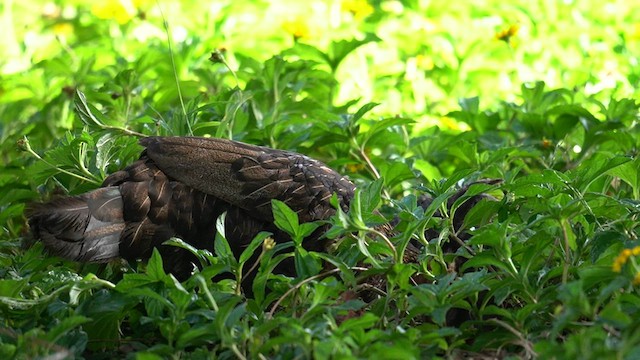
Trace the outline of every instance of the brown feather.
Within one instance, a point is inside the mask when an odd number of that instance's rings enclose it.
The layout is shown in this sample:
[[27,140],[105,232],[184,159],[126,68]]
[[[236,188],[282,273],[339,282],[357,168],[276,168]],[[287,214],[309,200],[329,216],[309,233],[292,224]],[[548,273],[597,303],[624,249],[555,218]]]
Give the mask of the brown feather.
[[[193,267],[191,254],[182,249],[161,245],[172,236],[181,238],[195,247],[212,251],[216,232],[215,224],[220,215],[227,211],[225,225],[227,238],[234,254],[239,255],[260,231],[271,231],[277,241],[288,241],[289,237],[274,226],[270,200],[278,199],[286,202],[298,214],[302,222],[325,219],[336,212],[328,200],[335,192],[345,210],[355,188],[352,183],[323,164],[300,154],[221,139],[182,137],[150,137],[139,141],[146,148],[139,160],[106,178],[102,188],[78,197],[72,197],[36,206],[30,216],[30,223],[35,237],[41,239],[53,253],[79,261],[107,261],[118,256],[130,260],[148,258],[155,247],[168,256],[164,259],[167,271],[186,276]],[[319,239],[325,228],[319,228],[305,243],[310,249],[319,250],[325,246]]]
[[35,238],[40,239],[51,252],[57,255],[77,261],[90,262],[104,262],[119,256],[118,247],[121,232],[125,225],[122,215],[122,199],[117,187],[105,187],[83,195],[72,197],[57,199],[46,204],[35,205],[28,212],[29,224]]
[[[152,137],[141,140],[141,144],[147,147],[146,153],[162,171],[172,178],[200,191],[220,199],[230,204],[252,212],[257,217],[265,221],[273,221],[270,203],[270,199],[287,200],[294,211],[305,212],[312,209],[302,221],[319,220],[334,212],[329,202],[332,193],[336,192],[340,200],[346,207],[353,194],[354,185],[339,174],[318,161],[296,153],[240,143],[229,140],[208,138],[183,138]],[[302,187],[308,187],[309,191],[302,193],[293,191]]]

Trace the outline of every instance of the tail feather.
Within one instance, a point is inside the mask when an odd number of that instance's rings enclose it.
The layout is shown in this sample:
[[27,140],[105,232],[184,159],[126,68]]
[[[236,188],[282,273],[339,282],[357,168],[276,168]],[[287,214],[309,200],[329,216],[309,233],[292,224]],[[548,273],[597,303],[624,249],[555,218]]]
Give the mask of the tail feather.
[[54,254],[71,260],[83,262],[106,262],[119,256],[119,246],[121,233],[125,227],[123,216],[123,202],[118,187],[104,187],[79,196],[57,199],[45,204],[34,205],[28,213],[30,227],[35,237],[41,240],[49,251]]

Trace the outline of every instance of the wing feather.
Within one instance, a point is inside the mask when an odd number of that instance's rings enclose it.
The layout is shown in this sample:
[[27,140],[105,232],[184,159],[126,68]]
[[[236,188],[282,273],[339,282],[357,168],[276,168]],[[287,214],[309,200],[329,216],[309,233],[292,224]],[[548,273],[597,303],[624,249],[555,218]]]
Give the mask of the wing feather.
[[329,200],[334,192],[345,210],[354,192],[354,185],[348,180],[322,163],[297,153],[267,148],[223,139],[187,137],[148,137],[139,142],[146,147],[146,154],[156,166],[170,177],[188,186],[231,204],[247,211],[261,221],[273,221],[270,200],[275,199],[285,201],[295,211],[301,214],[301,222],[324,219],[335,211],[331,206]]

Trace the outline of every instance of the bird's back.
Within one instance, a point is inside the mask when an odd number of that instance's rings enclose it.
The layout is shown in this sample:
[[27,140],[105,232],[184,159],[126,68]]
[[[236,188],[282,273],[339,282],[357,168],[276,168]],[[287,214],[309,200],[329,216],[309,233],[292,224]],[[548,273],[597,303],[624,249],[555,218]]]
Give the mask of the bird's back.
[[[301,222],[327,219],[336,212],[329,202],[334,192],[345,211],[355,189],[352,183],[320,162],[296,153],[245,144],[228,140],[186,137],[150,137],[141,140],[141,144],[146,147],[139,160],[106,178],[102,188],[86,194],[36,206],[29,216],[34,235],[42,240],[53,253],[80,261],[107,261],[118,256],[129,260],[149,258],[154,247],[164,252],[165,268],[172,273],[186,275],[192,270],[194,258],[184,249],[161,245],[172,237],[177,237],[197,248],[213,251],[217,218],[226,212],[225,224],[227,241],[237,256],[260,231],[269,231],[275,234],[276,241],[287,241],[287,236],[275,227],[271,210],[271,199],[281,200],[298,213]],[[306,240],[308,247],[315,250],[322,248],[319,231]],[[95,237],[101,231],[105,232],[105,238]],[[89,235],[93,236],[89,245]]]

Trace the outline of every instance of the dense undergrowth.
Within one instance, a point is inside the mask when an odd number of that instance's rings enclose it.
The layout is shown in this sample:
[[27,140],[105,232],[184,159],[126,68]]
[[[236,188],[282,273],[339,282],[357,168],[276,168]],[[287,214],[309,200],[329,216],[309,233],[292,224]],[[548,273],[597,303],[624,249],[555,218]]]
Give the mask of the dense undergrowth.
[[[555,2],[490,8],[455,7],[412,1],[309,2],[316,15],[332,14],[330,25],[320,25],[300,7],[298,16],[283,17],[290,4],[271,5],[236,2],[217,7],[160,3],[169,27],[163,28],[158,4],[131,3],[131,8],[102,9],[98,6],[42,4],[40,18],[37,29],[25,30],[15,25],[15,44],[5,43],[16,55],[0,62],[0,149],[3,160],[0,184],[0,358],[70,357],[98,358],[390,358],[473,357],[634,359],[640,357],[640,262],[638,218],[640,210],[640,174],[638,116],[638,25],[640,21],[625,5],[599,12],[582,2],[560,4]],[[164,272],[157,253],[147,263],[78,264],[47,256],[40,244],[30,244],[24,211],[28,204],[64,194],[78,194],[98,186],[104,177],[136,159],[141,149],[136,140],[144,135],[189,135],[221,137],[300,152],[321,160],[352,179],[360,189],[349,213],[333,217],[329,236],[338,240],[328,253],[305,252],[296,241],[278,255],[261,235],[247,251],[263,252],[251,299],[238,293],[235,281],[211,282],[215,275],[255,265],[232,257],[222,235],[216,240],[216,254],[199,253],[205,267],[182,284]],[[446,205],[460,186],[481,179],[503,179],[502,184],[472,186],[468,194],[490,192],[495,201],[482,201],[467,215],[464,226],[470,238],[453,252],[444,251],[457,239],[451,219],[467,197]],[[275,263],[290,255],[297,260],[298,278],[269,274]],[[280,226],[296,235],[306,231],[285,208],[278,208]],[[400,261],[409,241],[421,244],[417,264]],[[396,217],[396,234],[385,241],[375,227]],[[373,279],[384,279],[382,287],[360,296]],[[435,199],[425,210],[417,204],[423,193]],[[5,5],[5,15],[21,9]],[[581,21],[563,21],[566,13]]]

